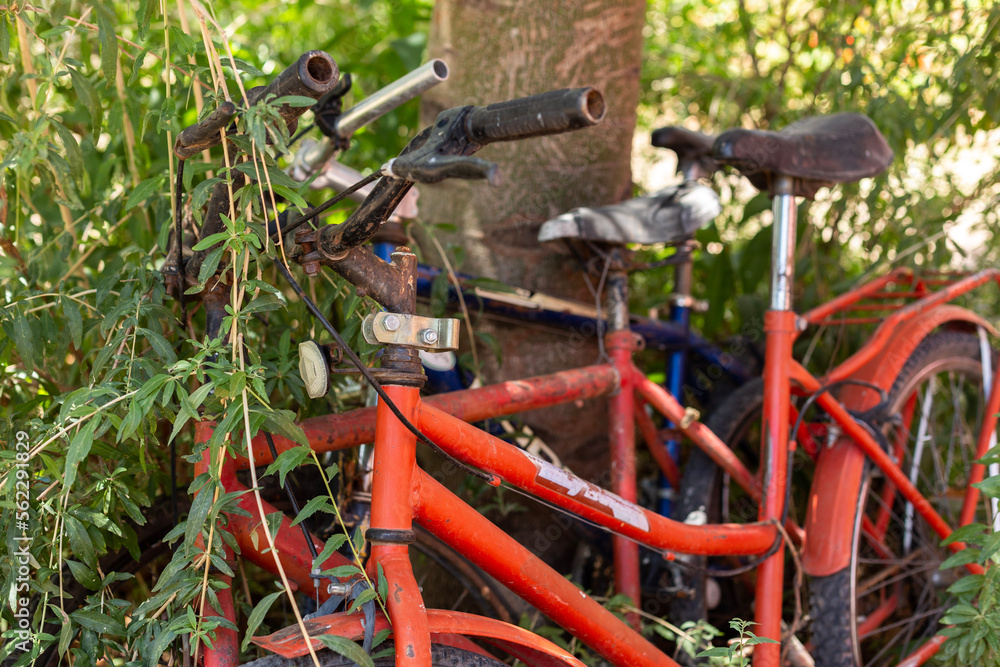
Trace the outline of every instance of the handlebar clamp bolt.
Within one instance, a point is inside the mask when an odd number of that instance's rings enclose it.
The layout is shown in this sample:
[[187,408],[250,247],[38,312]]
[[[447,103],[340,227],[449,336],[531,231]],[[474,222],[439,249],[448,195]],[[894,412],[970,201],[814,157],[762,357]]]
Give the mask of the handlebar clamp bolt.
[[399,317],[393,314],[391,314],[384,318],[382,324],[383,328],[387,331],[393,332],[398,330],[400,326],[400,321]]
[[428,328],[420,331],[420,338],[421,342],[427,345],[433,345],[437,343],[439,337],[437,331],[433,329]]

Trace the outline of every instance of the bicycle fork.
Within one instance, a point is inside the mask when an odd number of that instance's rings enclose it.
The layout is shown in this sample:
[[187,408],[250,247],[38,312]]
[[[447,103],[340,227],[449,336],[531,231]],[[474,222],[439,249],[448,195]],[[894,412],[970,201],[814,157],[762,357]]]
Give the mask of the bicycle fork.
[[[787,476],[789,449],[790,362],[792,358],[792,347],[796,334],[796,316],[792,309],[792,293],[796,228],[796,209],[792,178],[775,174],[773,185],[773,229],[770,308],[765,315],[764,328],[766,337],[762,442],[763,467],[762,492],[759,514],[759,521],[773,521],[777,525],[783,522],[788,481]],[[784,544],[760,565],[756,586],[756,609],[757,635],[781,641],[782,595],[784,588]],[[761,644],[754,648],[753,663],[755,667],[779,667],[781,644]]]

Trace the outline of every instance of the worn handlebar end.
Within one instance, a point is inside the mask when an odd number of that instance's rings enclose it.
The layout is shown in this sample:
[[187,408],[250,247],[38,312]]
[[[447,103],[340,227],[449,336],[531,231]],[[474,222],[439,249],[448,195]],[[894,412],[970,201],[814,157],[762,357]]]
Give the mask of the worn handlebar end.
[[470,139],[481,146],[498,141],[509,141],[565,132],[598,124],[605,117],[606,107],[602,94],[592,86],[548,92],[476,108],[468,115],[467,126]]
[[[267,86],[254,88],[247,92],[247,107],[252,105],[272,94],[278,97],[293,95],[318,99],[333,89],[339,81],[339,69],[333,59],[326,52],[315,50],[303,54],[297,61],[282,72]],[[174,151],[178,158],[185,159],[221,143],[220,131],[230,123],[236,111],[236,106],[231,101],[226,101],[202,121],[181,131],[175,143]],[[279,112],[292,132],[292,124],[307,108],[283,105]]]

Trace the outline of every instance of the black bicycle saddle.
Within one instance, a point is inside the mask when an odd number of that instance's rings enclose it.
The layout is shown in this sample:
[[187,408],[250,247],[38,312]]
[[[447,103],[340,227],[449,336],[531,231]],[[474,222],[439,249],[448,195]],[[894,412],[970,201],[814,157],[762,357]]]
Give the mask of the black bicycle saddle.
[[718,135],[713,147],[713,157],[717,162],[735,167],[760,190],[771,190],[772,175],[784,175],[794,178],[796,196],[812,198],[820,187],[838,183],[852,182],[882,173],[892,161],[893,153],[875,124],[866,116],[855,113],[841,113],[832,115],[809,117],[794,123],[779,131],[732,129]]
[[709,223],[722,212],[717,195],[711,188],[692,182],[689,182],[610,206],[576,208],[544,223],[539,232],[539,240],[544,242],[565,239],[582,239],[591,241],[620,244],[634,243],[645,244],[674,244],[690,239],[695,231]]

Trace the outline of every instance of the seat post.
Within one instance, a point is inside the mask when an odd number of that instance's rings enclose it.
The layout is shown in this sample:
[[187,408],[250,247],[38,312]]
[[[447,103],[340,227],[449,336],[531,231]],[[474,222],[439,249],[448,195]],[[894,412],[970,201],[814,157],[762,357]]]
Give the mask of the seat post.
[[[795,334],[796,316],[792,308],[792,289],[796,227],[796,214],[793,181],[791,177],[774,174],[771,181],[771,193],[773,197],[773,241],[770,308],[765,316],[764,326],[766,338],[761,458],[763,466],[761,482],[763,491],[758,520],[780,523],[784,518],[789,450],[790,365]],[[759,635],[781,641],[782,594],[784,583],[784,551],[782,547],[759,566],[756,589],[757,599],[755,618],[760,627],[755,629]],[[780,646],[776,644],[764,644],[755,647],[753,667],[778,667],[780,663]]]
[[797,209],[793,192],[793,179],[783,175],[775,175],[772,184],[773,206],[773,227],[771,289],[771,310],[783,311],[792,309],[792,289],[794,274],[794,259],[796,240]]

